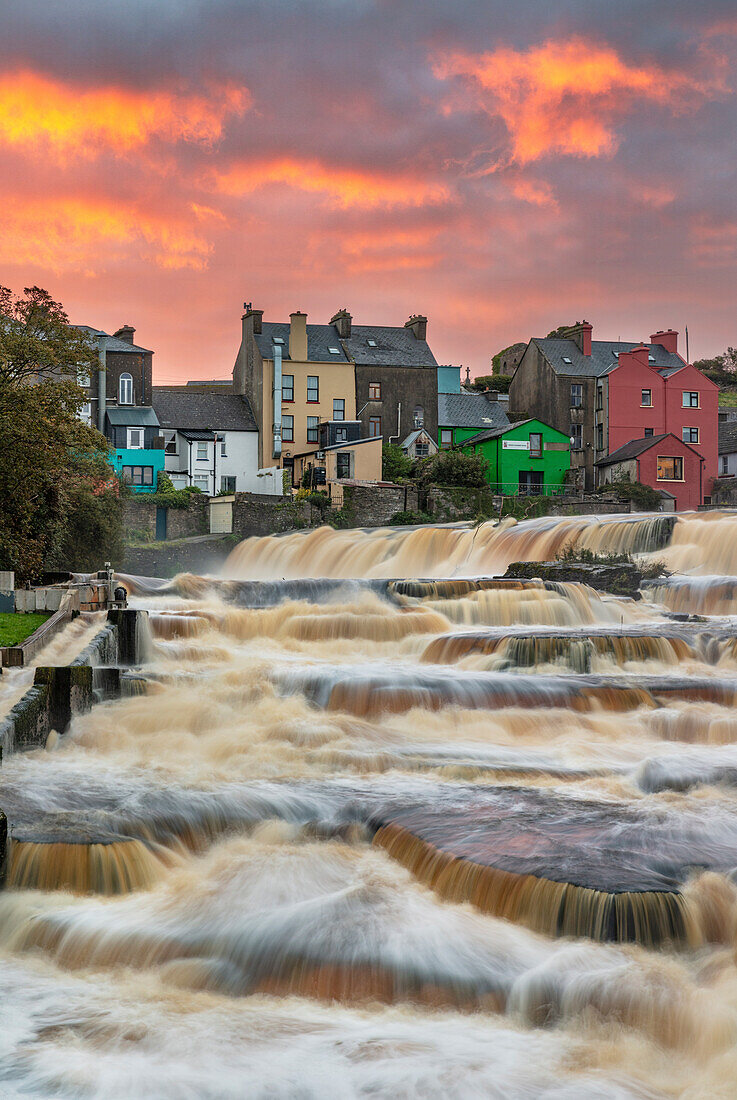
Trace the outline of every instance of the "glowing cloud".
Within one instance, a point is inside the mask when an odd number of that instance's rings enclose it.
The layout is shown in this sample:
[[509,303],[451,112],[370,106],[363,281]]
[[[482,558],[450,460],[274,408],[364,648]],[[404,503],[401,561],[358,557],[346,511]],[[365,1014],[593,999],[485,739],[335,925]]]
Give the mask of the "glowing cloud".
[[324,164],[315,160],[302,160],[290,157],[272,159],[238,164],[216,176],[215,186],[218,191],[233,196],[241,196],[268,185],[281,184],[306,192],[320,194],[339,207],[373,208],[399,206],[419,206],[446,201],[450,195],[443,185],[407,175],[366,171]]
[[655,65],[643,66],[631,64],[611,48],[578,37],[563,41],[550,41],[525,51],[502,48],[481,54],[453,53],[437,59],[432,70],[441,79],[457,76],[474,87],[481,106],[488,114],[502,118],[511,139],[511,160],[523,165],[551,154],[565,154],[587,158],[613,154],[619,143],[613,124],[638,101],[647,100],[659,103],[680,102],[685,95],[702,93],[705,86],[684,73],[667,71]]
[[169,142],[183,141],[210,144],[221,136],[226,116],[242,113],[249,107],[249,95],[245,89],[228,86],[215,89],[208,93],[188,94],[165,90],[141,91],[112,86],[84,89],[27,71],[0,76],[0,145],[28,152],[51,153],[59,157],[95,154],[103,150],[126,152],[142,146],[154,138]]
[[200,270],[206,267],[211,245],[189,227],[186,217],[167,217],[114,203],[105,199],[70,197],[57,200],[33,199],[26,201],[20,198],[3,202],[3,232],[0,236],[0,263],[25,264],[47,268],[55,272],[76,271],[92,274],[116,261],[134,256],[152,261],[164,269],[192,268]]

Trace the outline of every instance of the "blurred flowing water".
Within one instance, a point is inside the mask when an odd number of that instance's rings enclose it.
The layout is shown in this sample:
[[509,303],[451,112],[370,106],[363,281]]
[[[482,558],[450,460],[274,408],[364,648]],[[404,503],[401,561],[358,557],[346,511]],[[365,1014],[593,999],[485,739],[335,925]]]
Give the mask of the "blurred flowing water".
[[[737,515],[579,517],[402,531],[319,531],[246,541],[234,550],[221,578],[183,576],[170,583],[129,580],[133,604],[150,611],[151,653],[140,671],[146,692],[100,704],[42,751],[7,757],[0,772],[0,803],[12,825],[6,889],[0,896],[0,1096],[18,1098],[454,1097],[589,1098],[732,1097],[737,1079],[737,601]],[[549,561],[569,547],[660,561],[674,574],[644,588],[640,601],[612,597],[577,583],[497,582],[511,560]],[[43,662],[68,660],[88,644],[101,622],[72,623]],[[25,688],[28,672],[0,684],[2,710]]]

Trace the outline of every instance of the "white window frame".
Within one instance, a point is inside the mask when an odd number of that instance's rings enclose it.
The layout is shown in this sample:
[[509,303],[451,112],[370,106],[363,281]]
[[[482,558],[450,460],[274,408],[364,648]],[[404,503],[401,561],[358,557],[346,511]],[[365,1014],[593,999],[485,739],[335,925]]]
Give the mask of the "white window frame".
[[163,433],[165,441],[165,455],[178,455],[177,431],[165,430]]
[[441,429],[440,436],[440,445],[441,449],[447,449],[452,447],[452,441],[453,443],[452,434],[453,430],[450,428],[448,429]]
[[210,479],[208,474],[195,474],[193,477],[193,485],[209,495]]
[[[145,437],[145,432],[143,427],[128,427],[126,435],[127,444],[127,449],[144,449]],[[134,432],[136,440],[140,439],[140,442],[134,442]]]
[[119,405],[130,405],[134,404],[133,378],[130,373],[124,372],[119,377],[118,401]]
[[196,446],[196,455],[195,460],[198,462],[204,462],[209,461],[209,443],[206,441],[197,441]]

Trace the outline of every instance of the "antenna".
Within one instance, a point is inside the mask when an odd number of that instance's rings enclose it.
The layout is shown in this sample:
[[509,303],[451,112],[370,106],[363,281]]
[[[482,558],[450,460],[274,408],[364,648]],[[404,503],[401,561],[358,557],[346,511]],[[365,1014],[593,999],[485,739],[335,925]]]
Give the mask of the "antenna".
[[685,328],[686,346],[686,359],[687,363],[690,363],[689,346],[689,336],[687,324]]

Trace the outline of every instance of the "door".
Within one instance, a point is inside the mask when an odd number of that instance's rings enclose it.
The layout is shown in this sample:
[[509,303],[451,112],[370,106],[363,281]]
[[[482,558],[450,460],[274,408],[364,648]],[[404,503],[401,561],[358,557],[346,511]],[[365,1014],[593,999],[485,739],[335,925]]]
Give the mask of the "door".
[[520,471],[519,476],[519,495],[540,495],[543,491],[543,471],[532,470],[528,471]]
[[167,537],[167,520],[168,510],[166,507],[156,506],[156,540],[165,540]]

